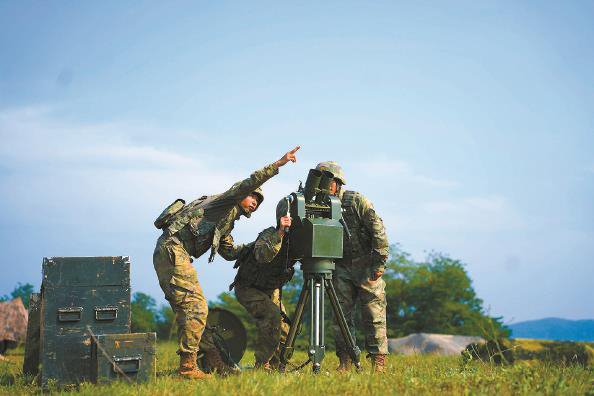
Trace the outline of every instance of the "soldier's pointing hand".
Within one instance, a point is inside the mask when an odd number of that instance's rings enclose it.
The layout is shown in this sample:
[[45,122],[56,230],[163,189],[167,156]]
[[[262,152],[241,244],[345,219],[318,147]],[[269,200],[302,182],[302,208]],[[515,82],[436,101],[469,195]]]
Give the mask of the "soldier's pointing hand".
[[276,162],[277,167],[280,167],[286,164],[290,161],[292,162],[296,162],[297,160],[295,153],[300,149],[299,145],[292,150],[288,152]]

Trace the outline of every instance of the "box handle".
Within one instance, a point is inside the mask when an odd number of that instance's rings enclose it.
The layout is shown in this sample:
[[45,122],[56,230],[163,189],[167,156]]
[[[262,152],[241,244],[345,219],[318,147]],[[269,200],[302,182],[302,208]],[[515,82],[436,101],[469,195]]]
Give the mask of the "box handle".
[[140,355],[132,356],[119,357],[113,356],[113,363],[112,368],[115,374],[120,374],[123,372],[125,374],[137,373],[140,369],[140,365],[142,358],[141,354]]
[[81,320],[83,308],[81,307],[65,307],[60,309],[59,307],[57,317],[58,315],[58,321],[63,322],[76,322]]
[[105,307],[95,307],[95,319],[98,321],[109,321],[117,319],[118,309],[119,308],[111,306],[107,306]]

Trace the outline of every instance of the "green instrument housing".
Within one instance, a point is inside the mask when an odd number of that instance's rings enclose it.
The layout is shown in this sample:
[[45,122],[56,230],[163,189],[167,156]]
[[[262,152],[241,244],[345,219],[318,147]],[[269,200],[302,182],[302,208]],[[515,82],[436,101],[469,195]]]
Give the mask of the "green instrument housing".
[[313,202],[306,204],[304,196],[298,192],[292,194],[291,216],[293,220],[293,224],[291,228],[291,252],[292,258],[302,262],[311,259],[319,258],[332,259],[342,258],[343,254],[343,227],[340,221],[341,216],[340,207],[340,201],[335,197],[329,197],[325,204],[320,204]]
[[332,173],[311,169],[304,188],[300,187],[297,191],[287,197],[292,223],[290,230],[290,254],[291,258],[300,262],[302,271],[310,273],[331,273],[335,268],[334,260],[343,257],[343,238],[344,228],[341,222],[342,216],[340,200],[329,193],[329,187],[333,177]]

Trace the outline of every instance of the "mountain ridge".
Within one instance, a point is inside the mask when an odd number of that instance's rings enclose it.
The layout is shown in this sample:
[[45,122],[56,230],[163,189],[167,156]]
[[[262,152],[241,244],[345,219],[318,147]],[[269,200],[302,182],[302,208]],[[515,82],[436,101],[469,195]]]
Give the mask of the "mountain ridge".
[[594,341],[594,319],[586,319],[574,320],[553,317],[524,321],[508,325],[512,332],[511,338],[527,338],[548,340],[561,341]]

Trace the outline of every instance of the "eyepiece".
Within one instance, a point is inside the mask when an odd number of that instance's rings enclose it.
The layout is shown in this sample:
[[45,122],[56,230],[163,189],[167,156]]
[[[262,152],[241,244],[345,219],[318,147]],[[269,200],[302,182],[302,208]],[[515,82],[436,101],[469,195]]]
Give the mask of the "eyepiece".
[[318,192],[316,195],[316,203],[321,204],[325,201],[329,194],[330,185],[334,177],[333,173],[323,170],[322,175],[318,188]]
[[312,199],[316,193],[321,181],[323,172],[315,169],[310,169],[305,185],[304,191],[304,195],[305,201],[309,203]]

